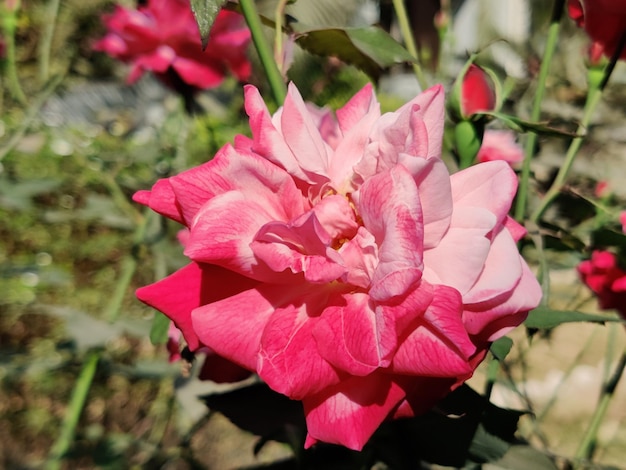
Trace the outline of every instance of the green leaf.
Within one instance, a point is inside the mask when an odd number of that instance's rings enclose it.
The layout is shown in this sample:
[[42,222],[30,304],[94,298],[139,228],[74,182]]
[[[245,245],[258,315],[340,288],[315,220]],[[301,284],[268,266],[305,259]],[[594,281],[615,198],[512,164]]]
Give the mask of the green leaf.
[[484,470],[525,470],[530,468],[538,470],[557,470],[558,468],[551,457],[544,453],[528,445],[512,445],[502,458],[495,462],[490,463],[484,466]]
[[170,319],[160,312],[155,312],[153,320],[150,331],[150,340],[153,345],[164,344],[167,342]]
[[610,229],[604,227],[598,230],[597,230],[592,233],[592,242],[593,246],[598,246],[605,247],[609,246],[626,247],[626,234],[621,231]]
[[574,131],[569,131],[552,127],[544,122],[533,122],[524,120],[517,117],[498,112],[492,112],[485,112],[477,113],[473,116],[489,116],[497,119],[516,132],[533,132],[542,135],[562,137],[572,138],[573,137],[583,137],[585,134],[579,134]]
[[199,28],[202,45],[202,50],[206,49],[208,42],[211,28],[220,10],[227,0],[191,0],[191,7]]
[[378,78],[383,69],[394,64],[415,61],[411,54],[388,34],[383,30],[375,26],[352,28],[317,28],[308,26],[301,23],[294,23],[290,25],[296,34],[296,42],[304,49],[316,55],[325,56],[334,56],[349,64],[353,65],[362,70],[374,79]]
[[496,359],[500,362],[504,360],[510,351],[513,345],[513,340],[510,338],[505,336],[497,340],[491,345],[490,350]]
[[538,307],[530,312],[527,319],[524,323],[527,328],[542,329],[551,329],[563,323],[580,322],[604,323],[609,322],[618,322],[622,321],[616,316],[609,316],[585,313],[577,311],[566,311],[556,310],[545,307]]

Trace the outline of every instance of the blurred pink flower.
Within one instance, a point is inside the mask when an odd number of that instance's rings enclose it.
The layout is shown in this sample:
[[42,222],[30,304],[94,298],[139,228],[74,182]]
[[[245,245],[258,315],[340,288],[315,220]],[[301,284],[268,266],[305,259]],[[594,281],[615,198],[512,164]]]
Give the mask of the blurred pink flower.
[[622,211],[620,214],[619,219],[622,226],[622,231],[626,233],[626,211]]
[[484,134],[482,143],[477,156],[478,162],[483,162],[501,160],[513,165],[522,162],[524,158],[524,152],[520,145],[517,143],[515,133],[509,130],[495,130],[487,129]]
[[491,77],[479,66],[472,64],[467,71],[462,81],[461,92],[461,112],[462,116],[467,117],[482,111],[492,111],[495,109],[497,100],[494,83]]
[[[626,0],[568,0],[568,11],[571,18],[576,22],[578,26],[584,28],[592,41],[590,52],[592,62],[597,62],[603,54],[609,58],[614,54],[622,37],[626,31]],[[626,48],[621,51],[620,59],[626,59]]]
[[599,304],[602,309],[616,309],[622,317],[626,319],[626,272],[619,267],[616,255],[608,251],[600,250],[593,250],[591,258],[580,263],[577,269],[582,280],[598,297]]
[[225,75],[230,71],[240,80],[247,79],[252,68],[245,52],[250,40],[250,33],[240,15],[226,10],[220,11],[212,28],[208,45],[205,51],[202,51],[199,31],[188,0],[148,0],[146,5],[132,10],[117,5],[113,14],[103,16],[109,33],[94,45],[94,49],[105,52],[115,58],[131,64],[131,70],[127,81],[134,82],[146,71],[152,71],[156,76],[170,87],[178,89],[181,82],[196,89],[205,89],[217,86],[223,81]]
[[191,263],[163,280],[138,290],[138,298],[168,315],[182,332],[191,350],[207,347],[224,358],[256,373],[273,389],[303,403],[308,429],[307,447],[321,440],[360,450],[384,419],[421,414],[470,377],[494,341],[521,323],[540,300],[540,287],[515,245],[525,230],[507,215],[516,190],[516,174],[502,161],[480,164],[450,176],[440,157],[444,124],[444,99],[442,87],[432,87],[396,111],[382,115],[371,86],[367,86],[335,113],[306,104],[292,84],[283,107],[271,116],[255,87],[245,87],[245,102],[253,137],[238,136],[233,146],[225,145],[210,162],[173,177],[157,181],[151,191],[139,191],[133,199],[189,228],[184,251]]

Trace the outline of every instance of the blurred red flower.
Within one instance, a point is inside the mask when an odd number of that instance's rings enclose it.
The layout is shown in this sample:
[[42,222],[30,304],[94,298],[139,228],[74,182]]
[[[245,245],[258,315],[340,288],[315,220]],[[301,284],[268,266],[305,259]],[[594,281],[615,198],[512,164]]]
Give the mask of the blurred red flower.
[[[597,62],[602,55],[610,57],[615,53],[622,37],[626,32],[626,0],[568,0],[568,11],[571,18],[576,22],[578,26],[584,28],[592,41],[592,45],[590,49],[590,57],[593,62]],[[621,51],[620,59],[626,59],[626,48]]]
[[187,85],[197,89],[208,89],[219,85],[230,70],[239,80],[247,79],[252,68],[245,52],[250,40],[250,33],[240,15],[236,13],[224,10],[219,13],[214,23],[206,50],[202,50],[199,30],[188,0],[148,0],[147,4],[135,10],[127,9],[118,5],[113,13],[103,18],[108,30],[107,34],[95,44],[94,48],[131,65],[128,83],[134,82],[147,70],[151,71],[162,81],[169,86],[180,91],[180,85]]
[[595,250],[592,254],[591,259],[581,262],[578,267],[579,274],[583,282],[597,295],[600,307],[603,309],[616,309],[622,317],[626,318],[626,272],[619,267],[616,255],[608,251],[600,250]]

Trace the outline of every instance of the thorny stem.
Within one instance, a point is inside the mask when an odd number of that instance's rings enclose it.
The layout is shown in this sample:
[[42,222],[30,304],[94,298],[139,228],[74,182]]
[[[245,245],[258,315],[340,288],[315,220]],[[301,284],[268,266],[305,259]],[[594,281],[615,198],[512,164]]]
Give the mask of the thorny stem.
[[565,157],[565,159],[558,172],[556,177],[551,186],[544,196],[539,206],[531,216],[530,220],[537,224],[547,209],[560,193],[564,185],[575,158],[584,140],[584,135],[582,135],[589,125],[594,112],[601,99],[603,91],[607,84],[624,47],[626,46],[626,31],[624,31],[620,39],[618,46],[604,72],[603,78],[598,85],[591,79],[586,102],[581,123],[578,128],[578,132],[579,136],[574,138],[571,142]]
[[253,0],[240,0],[240,6],[244,17],[251,32],[252,39],[267,77],[274,98],[279,106],[283,104],[286,94],[286,87],[281,74],[273,57],[270,47],[267,42],[264,35],[260,18]]
[[421,89],[424,90],[429,86],[419,63],[419,58],[416,47],[415,42],[409,22],[406,9],[404,4],[404,0],[393,0],[394,9],[398,20],[402,36],[404,40],[405,46],[408,51],[415,59],[412,65],[415,74]]
[[[555,0],[545,49],[539,73],[537,88],[530,119],[534,122],[538,121],[540,117],[542,101],[545,93],[547,77],[553,56],[555,51],[560,28],[560,22],[564,8],[565,0]],[[523,222],[525,217],[530,178],[530,165],[534,152],[537,140],[537,133],[531,132],[527,138],[525,148],[525,154],[522,166],[521,179],[516,201],[514,216],[518,222]]]

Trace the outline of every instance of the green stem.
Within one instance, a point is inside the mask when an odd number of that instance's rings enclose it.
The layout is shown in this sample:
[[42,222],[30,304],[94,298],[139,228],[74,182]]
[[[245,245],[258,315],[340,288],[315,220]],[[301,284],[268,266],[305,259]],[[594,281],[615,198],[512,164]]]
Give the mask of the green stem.
[[568,149],[563,163],[560,168],[554,181],[542,199],[540,204],[532,214],[530,220],[537,224],[550,205],[560,193],[568,176],[576,156],[584,140],[583,134],[588,127],[592,116],[602,96],[602,90],[598,87],[594,87],[589,89],[582,119],[577,131],[580,136],[576,137],[572,140]]
[[599,403],[596,409],[586,432],[576,453],[575,458],[589,460],[592,456],[597,440],[597,435],[601,424],[605,416],[612,398],[615,394],[615,390],[621,378],[626,367],[626,349],[622,355],[613,375],[604,385]]
[[43,27],[43,31],[39,49],[39,78],[41,83],[45,83],[49,77],[51,49],[52,49],[52,42],[60,5],[60,0],[51,0],[46,11],[46,16]]
[[404,40],[406,49],[415,59],[412,65],[415,75],[422,90],[428,89],[428,84],[419,63],[419,56],[416,47],[415,42],[408,18],[406,9],[404,4],[404,0],[393,0],[394,9],[398,20],[402,36]]
[[273,58],[271,50],[266,40],[263,32],[262,23],[253,0],[240,0],[240,6],[244,17],[251,32],[253,42],[257,51],[262,65],[264,69],[274,98],[279,106],[283,104],[286,94],[286,87],[276,63]]
[[120,314],[122,302],[134,275],[138,265],[138,255],[139,247],[145,239],[145,235],[149,221],[153,213],[151,209],[146,208],[142,219],[135,230],[133,237],[133,246],[130,252],[123,259],[121,265],[121,271],[117,283],[110,299],[104,311],[104,317],[111,323],[115,322]]
[[87,396],[94,378],[100,356],[99,352],[93,351],[88,354],[80,374],[75,384],[67,411],[65,415],[59,436],[51,449],[50,456],[45,468],[48,470],[56,470],[60,468],[62,459],[69,449],[74,439],[75,431],[77,426],[85,404]]
[[6,47],[6,69],[7,87],[13,98],[20,104],[26,104],[27,100],[25,95],[20,85],[20,81],[17,73],[16,52],[15,35],[17,20],[17,12],[20,7],[17,7],[7,12],[5,7],[2,12],[2,25],[4,32]]
[[49,96],[53,93],[64,77],[60,75],[50,80],[50,81],[40,93],[28,109],[25,116],[22,120],[19,127],[10,138],[6,145],[0,148],[0,163],[6,156],[6,155],[16,147],[22,139],[26,132],[39,116],[39,113]]
[[[553,56],[556,48],[560,27],[560,21],[563,13],[565,0],[555,0],[545,49],[540,69],[536,93],[530,118],[532,122],[536,122],[540,119],[542,101],[545,93],[548,74]],[[537,133],[531,132],[527,138],[525,146],[525,154],[521,174],[520,184],[517,196],[514,217],[519,222],[523,222],[525,217],[528,195],[530,179],[530,164],[534,153],[537,140]]]

